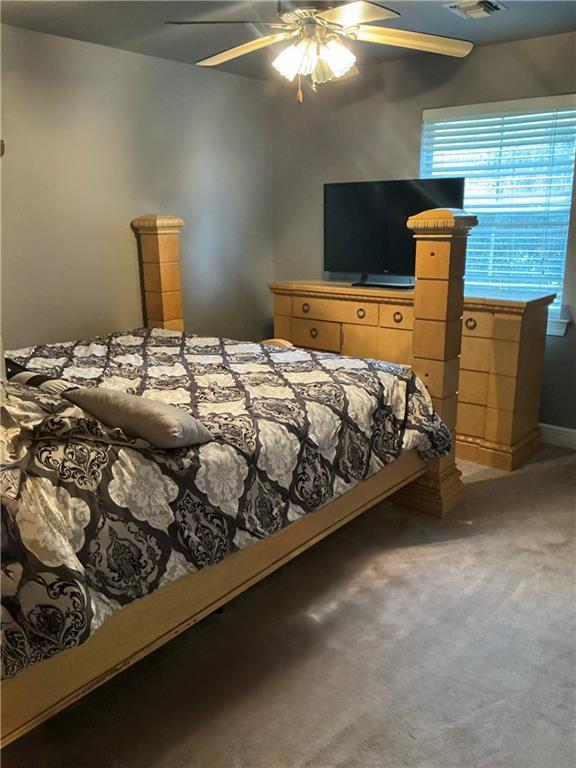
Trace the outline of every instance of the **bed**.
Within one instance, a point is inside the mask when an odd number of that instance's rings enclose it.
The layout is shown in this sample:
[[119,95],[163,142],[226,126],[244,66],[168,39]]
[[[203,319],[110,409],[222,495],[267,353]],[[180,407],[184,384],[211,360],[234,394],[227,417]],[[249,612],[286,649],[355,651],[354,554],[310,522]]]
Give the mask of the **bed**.
[[[454,350],[450,337],[461,308],[466,236],[475,219],[461,212],[431,211],[409,220],[418,241],[416,303],[420,308],[414,331],[424,342],[415,348],[429,352],[407,367],[298,349],[276,340],[258,343],[189,335],[180,330],[181,318],[151,317],[147,306],[167,307],[166,293],[174,293],[173,273],[167,291],[156,271],[153,298],[147,288],[145,263],[175,263],[178,229],[172,217],[143,217],[138,228],[146,327],[89,339],[14,350],[7,355],[25,369],[90,387],[108,388],[168,402],[199,417],[215,439],[199,446],[163,450],[101,423],[62,396],[10,381],[4,385],[2,492],[3,557],[2,584],[3,668],[2,743],[7,744],[184,630],[381,499],[395,493],[400,501],[422,510],[443,513],[462,497],[451,446]],[[438,346],[437,335],[446,335],[446,344]],[[434,342],[426,346],[427,335],[434,332]]]

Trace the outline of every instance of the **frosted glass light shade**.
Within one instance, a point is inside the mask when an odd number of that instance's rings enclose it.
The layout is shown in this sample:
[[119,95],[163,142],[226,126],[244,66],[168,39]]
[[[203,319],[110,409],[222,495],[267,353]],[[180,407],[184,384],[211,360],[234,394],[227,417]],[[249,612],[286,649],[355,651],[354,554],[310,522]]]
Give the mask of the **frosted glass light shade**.
[[326,63],[333,73],[334,78],[342,77],[355,63],[356,59],[355,55],[337,40],[331,39],[325,44],[321,46],[320,56]]
[[312,77],[312,81],[322,83],[343,76],[355,63],[356,57],[336,39],[331,39],[326,42],[318,42],[314,37],[307,37],[285,48],[274,61],[273,66],[282,76],[292,82],[297,75]]
[[274,68],[284,77],[290,81],[293,81],[299,69],[301,56],[298,44],[292,44],[282,51],[273,62]]

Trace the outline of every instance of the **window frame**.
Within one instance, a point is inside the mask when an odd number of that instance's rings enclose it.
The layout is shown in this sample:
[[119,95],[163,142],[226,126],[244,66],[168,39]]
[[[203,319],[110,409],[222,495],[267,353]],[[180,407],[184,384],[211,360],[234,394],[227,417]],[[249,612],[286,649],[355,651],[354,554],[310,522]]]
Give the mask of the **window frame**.
[[[423,147],[422,140],[425,121],[433,122],[447,119],[470,118],[487,115],[538,110],[544,111],[566,107],[576,109],[576,93],[571,93],[551,96],[517,99],[494,102],[485,102],[463,105],[423,109],[420,136],[419,173],[422,179],[423,157]],[[568,282],[570,270],[566,268],[568,256],[572,251],[576,252],[576,168],[573,177],[573,183],[563,276],[563,287],[562,306],[549,311],[548,334],[563,336],[571,320],[570,311],[565,299],[569,292],[569,286]]]

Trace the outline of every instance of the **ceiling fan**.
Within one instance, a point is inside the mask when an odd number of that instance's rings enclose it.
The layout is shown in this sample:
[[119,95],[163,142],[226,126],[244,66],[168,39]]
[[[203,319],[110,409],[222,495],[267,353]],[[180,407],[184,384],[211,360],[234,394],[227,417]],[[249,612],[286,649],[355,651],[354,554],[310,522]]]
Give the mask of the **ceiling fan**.
[[196,62],[200,66],[215,66],[278,43],[290,40],[290,45],[283,50],[273,62],[275,69],[283,76],[291,81],[298,77],[297,101],[302,102],[301,77],[309,78],[315,91],[317,85],[339,78],[350,72],[354,66],[356,57],[341,41],[354,41],[388,45],[464,58],[474,46],[471,42],[440,36],[370,25],[369,23],[397,18],[400,14],[372,2],[361,0],[346,3],[305,1],[305,2],[278,2],[279,21],[271,22],[237,20],[227,21],[168,21],[164,23],[175,25],[246,24],[269,28],[274,32]]

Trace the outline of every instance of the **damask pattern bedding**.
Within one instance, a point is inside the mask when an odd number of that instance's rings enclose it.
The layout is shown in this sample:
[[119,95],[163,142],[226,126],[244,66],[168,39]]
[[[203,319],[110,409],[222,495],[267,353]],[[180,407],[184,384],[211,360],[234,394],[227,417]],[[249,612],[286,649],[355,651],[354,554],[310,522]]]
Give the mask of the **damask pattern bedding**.
[[85,641],[116,609],[185,574],[213,564],[279,530],[329,502],[398,457],[403,450],[417,449],[424,459],[442,455],[450,450],[450,432],[435,414],[426,390],[408,368],[376,361],[213,338],[203,338],[157,329],[141,329],[80,342],[46,345],[7,354],[25,368],[91,386],[109,387],[175,404],[199,417],[214,436],[213,442],[191,448],[162,450],[102,425],[70,402],[34,387],[9,383],[4,386],[2,417],[2,668],[4,677]]

